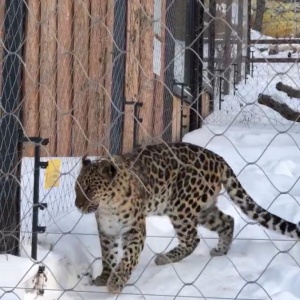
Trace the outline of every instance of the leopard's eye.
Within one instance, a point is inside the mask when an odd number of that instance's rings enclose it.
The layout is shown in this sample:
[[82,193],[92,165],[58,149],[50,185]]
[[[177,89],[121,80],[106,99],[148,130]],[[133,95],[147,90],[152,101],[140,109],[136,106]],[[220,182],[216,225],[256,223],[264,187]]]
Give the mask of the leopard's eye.
[[87,195],[91,190],[91,189],[92,188],[88,187],[84,189],[84,193]]

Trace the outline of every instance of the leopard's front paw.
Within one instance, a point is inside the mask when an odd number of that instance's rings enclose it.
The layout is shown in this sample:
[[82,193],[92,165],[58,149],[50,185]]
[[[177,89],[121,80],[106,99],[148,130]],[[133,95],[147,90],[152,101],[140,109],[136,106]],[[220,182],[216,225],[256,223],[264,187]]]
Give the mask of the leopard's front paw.
[[155,259],[155,264],[159,266],[161,265],[165,265],[171,263],[171,261],[166,255],[162,254],[158,254]]
[[113,294],[120,294],[122,291],[126,283],[118,273],[112,273],[109,278],[107,282],[107,287],[109,292]]
[[109,275],[111,274],[107,273],[102,273],[101,275],[97,276],[95,280],[93,281],[94,285],[99,286],[106,286],[109,278]]

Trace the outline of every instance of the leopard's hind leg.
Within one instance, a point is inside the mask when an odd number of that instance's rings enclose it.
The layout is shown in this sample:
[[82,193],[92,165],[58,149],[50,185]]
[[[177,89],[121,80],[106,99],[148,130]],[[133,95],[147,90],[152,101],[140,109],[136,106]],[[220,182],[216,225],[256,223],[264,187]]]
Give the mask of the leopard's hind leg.
[[232,242],[233,237],[234,225],[234,221],[233,217],[222,212],[217,206],[213,206],[213,207],[201,213],[198,222],[199,224],[210,230],[218,233],[219,239],[217,247],[210,251],[211,256],[218,256],[222,255],[227,254]]

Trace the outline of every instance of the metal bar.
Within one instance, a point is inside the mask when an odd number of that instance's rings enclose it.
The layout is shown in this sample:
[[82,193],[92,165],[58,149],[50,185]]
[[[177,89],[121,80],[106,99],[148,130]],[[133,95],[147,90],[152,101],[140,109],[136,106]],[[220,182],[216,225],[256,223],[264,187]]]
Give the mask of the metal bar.
[[187,40],[187,44],[189,50],[190,54],[190,59],[189,64],[190,62],[189,75],[190,81],[191,93],[193,97],[192,102],[190,113],[190,118],[189,131],[197,129],[197,117],[198,119],[197,110],[198,110],[197,106],[198,104],[196,82],[196,69],[195,65],[196,61],[195,55],[193,51],[195,47],[193,43],[196,40],[195,17],[194,13],[195,9],[195,2],[197,1],[191,0],[187,0],[187,33],[188,31]]
[[34,157],[34,174],[33,195],[33,207],[32,228],[32,244],[31,255],[32,259],[36,260],[37,258],[37,254],[38,232],[38,220],[39,198],[39,189],[40,167],[40,146],[36,144],[35,148]]
[[144,120],[140,118],[139,117],[139,108],[143,106],[143,103],[139,102],[135,102],[134,107],[134,116],[133,139],[133,149],[137,149],[135,148],[139,147],[138,140],[138,136],[139,124]]
[[248,0],[248,15],[247,20],[248,24],[247,33],[247,58],[245,68],[245,79],[246,81],[247,77],[246,75],[250,73],[250,55],[251,37],[251,0]]
[[300,39],[291,38],[288,38],[284,39],[258,39],[250,40],[250,44],[291,44],[293,43],[298,44],[300,43]]
[[197,39],[196,43],[197,49],[197,77],[198,89],[197,87],[199,97],[198,100],[198,119],[197,126],[199,129],[202,125],[202,120],[201,116],[202,112],[202,103],[203,81],[203,53],[204,45],[203,41],[204,35],[204,0],[200,0],[200,1],[196,3],[195,18],[199,19],[199,29],[197,35]]
[[220,76],[219,81],[219,110],[221,110],[221,104],[224,100],[222,98],[223,91],[222,88],[222,83],[224,80],[224,78]]
[[238,67],[238,63],[234,64],[233,63],[234,68],[233,77],[233,81],[234,95],[236,94],[236,87],[237,81]]
[[204,7],[203,0],[199,1],[194,1],[190,0],[189,3],[189,15],[191,19],[191,23],[193,26],[191,29],[192,34],[190,35],[191,39],[190,44],[192,44],[193,53],[192,56],[192,61],[191,65],[193,66],[190,71],[191,73],[191,92],[193,96],[193,100],[192,107],[190,114],[190,123],[189,130],[191,131],[197,129],[201,127],[201,119],[200,117],[202,109],[201,106],[202,105],[201,100],[202,85],[203,65],[203,32],[204,20],[203,16],[204,12]]
[[46,145],[49,144],[49,138],[33,137],[29,137],[25,136],[23,137],[22,137],[20,141],[23,142],[28,142],[42,145]]
[[20,215],[20,188],[19,184],[20,180],[19,133],[20,126],[18,121],[20,116],[21,81],[22,65],[21,61],[22,57],[23,33],[23,24],[25,12],[23,0],[5,0],[5,6],[4,29],[4,54],[2,75],[3,88],[1,98],[1,110],[0,137],[1,144],[0,147],[0,169],[1,173],[0,180],[0,253],[6,253],[15,255],[19,255],[19,237]]
[[180,97],[181,101],[180,100],[181,105],[180,120],[180,141],[182,140],[183,134],[182,125],[183,127],[183,105],[185,96],[184,95],[184,87],[186,86],[185,84],[181,84],[181,93]]
[[[209,82],[212,87],[212,93],[214,96],[215,90],[215,72],[214,74],[215,66],[215,27],[216,7],[216,0],[210,0],[209,3],[209,20],[210,22],[208,32],[208,42],[209,46],[208,59],[208,67],[207,65],[208,76]],[[211,108],[209,109],[213,110],[214,108],[214,101],[211,101]]]
[[175,43],[174,38],[174,30],[175,8],[175,4],[173,0],[166,0],[166,6],[167,10],[166,17],[165,43],[165,65],[169,67],[164,71],[164,82],[163,105],[163,121],[164,127],[162,136],[164,141],[168,142],[172,142],[172,125],[173,103],[173,96],[171,92],[173,87],[174,69]]
[[243,15],[244,7],[243,0],[238,0],[238,26],[237,31],[238,35],[237,42],[237,76],[236,81],[239,82],[241,81],[242,69],[242,64],[243,48],[243,44],[244,40],[243,35]]
[[120,154],[122,150],[123,128],[123,120],[125,100],[125,69],[126,47],[126,27],[127,5],[127,1],[119,0],[114,0],[114,13],[113,36],[114,39],[113,56],[112,83],[111,98],[112,96],[111,117],[110,146],[110,154]]
[[253,79],[254,69],[254,65],[253,61],[254,55],[254,51],[251,51],[251,76]]
[[291,57],[288,57],[284,58],[253,58],[249,61],[251,62],[258,63],[289,63],[287,62],[293,63],[298,62],[300,61],[300,57],[294,57],[296,58]]
[[232,30],[232,0],[227,0],[226,3],[226,21],[224,39],[224,62],[223,66],[224,70],[224,78],[223,91],[225,95],[228,95],[230,91],[230,85],[231,69],[230,64],[231,66],[231,57],[232,47],[230,41],[231,34]]

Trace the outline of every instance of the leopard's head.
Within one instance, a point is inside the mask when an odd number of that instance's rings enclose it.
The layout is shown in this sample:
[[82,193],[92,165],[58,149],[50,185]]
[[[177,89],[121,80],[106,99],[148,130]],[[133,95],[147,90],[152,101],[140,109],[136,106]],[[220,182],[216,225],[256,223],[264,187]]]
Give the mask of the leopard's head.
[[85,157],[82,157],[82,166],[79,174],[75,184],[75,195],[76,193],[75,206],[83,213],[91,213],[96,211],[100,205],[100,201],[106,197],[109,197],[109,193],[111,184],[117,172],[115,165],[109,160],[104,159],[99,161],[95,161],[93,162]]

